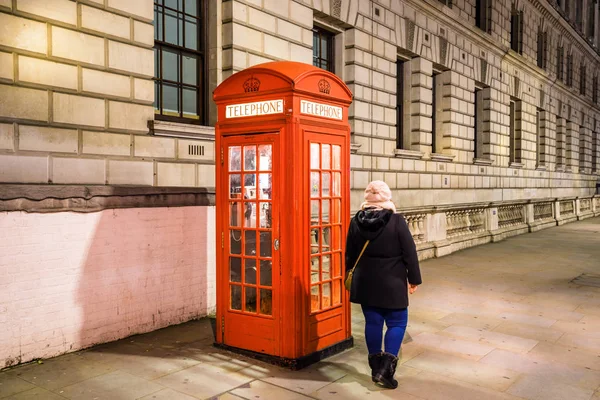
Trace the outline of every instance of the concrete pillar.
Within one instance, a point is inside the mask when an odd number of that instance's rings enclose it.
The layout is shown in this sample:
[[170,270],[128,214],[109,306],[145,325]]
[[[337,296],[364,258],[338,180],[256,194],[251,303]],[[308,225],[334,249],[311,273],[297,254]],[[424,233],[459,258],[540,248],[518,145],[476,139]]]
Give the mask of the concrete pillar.
[[534,221],[535,220],[534,215],[534,204],[526,204],[525,207],[525,223],[530,224],[532,224]]
[[491,231],[493,231],[498,230],[499,222],[498,213],[498,209],[497,207],[493,207],[486,210],[486,230]]
[[560,202],[557,198],[554,202],[554,208],[555,210],[554,214],[555,220],[559,221],[561,216],[560,207]]
[[426,242],[434,242],[439,241],[446,240],[447,236],[447,232],[446,231],[447,227],[446,220],[446,214],[442,212],[437,212],[439,213],[428,214],[426,221]]

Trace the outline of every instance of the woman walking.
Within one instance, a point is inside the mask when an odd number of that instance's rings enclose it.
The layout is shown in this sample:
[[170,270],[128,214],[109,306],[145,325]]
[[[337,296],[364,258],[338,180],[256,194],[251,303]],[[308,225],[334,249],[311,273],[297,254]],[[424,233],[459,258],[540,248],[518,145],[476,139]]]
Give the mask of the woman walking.
[[[406,330],[408,319],[408,292],[414,293],[422,282],[415,244],[404,218],[401,214],[396,214],[396,209],[391,199],[391,191],[387,184],[381,181],[373,181],[367,187],[364,195],[365,201],[351,223],[347,237],[346,256],[346,273],[354,268],[351,286],[350,301],[361,305],[365,320],[365,336],[369,354],[368,359],[372,372],[372,380],[388,388],[396,389],[398,383],[394,378],[400,347]],[[387,328],[384,343],[384,353],[382,349],[383,325],[385,321]]]

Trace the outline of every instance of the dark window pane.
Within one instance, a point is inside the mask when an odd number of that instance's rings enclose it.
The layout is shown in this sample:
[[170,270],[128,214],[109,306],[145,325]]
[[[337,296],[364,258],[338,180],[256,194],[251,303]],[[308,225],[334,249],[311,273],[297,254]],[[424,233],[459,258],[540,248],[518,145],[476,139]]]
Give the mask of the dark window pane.
[[184,55],[182,58],[183,68],[183,83],[191,85],[197,85],[198,61],[197,57]]
[[327,58],[328,54],[329,45],[328,40],[328,36],[324,35],[322,35],[321,38],[321,48],[320,50],[322,59],[323,58]]
[[244,277],[245,284],[256,284],[257,269],[256,266],[256,259],[246,259],[244,260],[245,268],[245,279]]
[[155,6],[154,13],[154,17],[155,25],[154,23],[155,31],[155,40],[159,40],[162,41],[163,39],[163,35],[162,14],[162,7],[160,7],[160,12],[158,6]]
[[241,305],[242,301],[242,290],[241,286],[232,285],[231,288],[231,306],[230,304],[231,309],[236,310],[240,310],[242,309]]
[[160,82],[156,81],[154,83],[154,106],[155,110],[159,110],[160,108],[159,103],[160,105],[159,90],[159,83]]
[[230,282],[241,282],[241,267],[242,259],[240,258],[234,257],[230,257]]
[[261,260],[260,263],[260,284],[263,286],[271,286],[272,284],[272,261],[270,260]]
[[182,10],[182,0],[164,0],[165,7],[166,6],[174,9],[181,10]]
[[165,15],[165,41],[179,46],[183,45],[183,22],[178,16],[179,14],[173,11],[166,10]]
[[180,81],[179,74],[179,54],[175,51],[164,48],[162,51],[162,79],[178,82]]
[[266,232],[260,232],[260,256],[263,257],[272,257],[272,236],[270,231]]
[[194,19],[187,17],[185,23],[185,47],[194,50],[198,50],[198,26]]
[[183,88],[183,112],[185,117],[195,118],[198,116],[197,99],[198,94],[196,89]]
[[245,298],[245,312],[256,313],[257,311],[256,305],[257,301],[257,292],[255,287],[246,287]]
[[243,253],[247,256],[255,256],[256,254],[256,231],[245,231],[245,253]]
[[190,15],[199,16],[197,4],[199,2],[196,0],[185,0],[185,13]]
[[154,51],[154,77],[156,78],[160,78],[160,50],[159,48],[155,48]]
[[163,114],[172,115],[179,115],[180,111],[179,100],[179,91],[177,86],[167,84],[163,84],[162,88],[163,102]]
[[260,292],[260,313],[266,315],[272,315],[272,291],[268,289],[261,289]]

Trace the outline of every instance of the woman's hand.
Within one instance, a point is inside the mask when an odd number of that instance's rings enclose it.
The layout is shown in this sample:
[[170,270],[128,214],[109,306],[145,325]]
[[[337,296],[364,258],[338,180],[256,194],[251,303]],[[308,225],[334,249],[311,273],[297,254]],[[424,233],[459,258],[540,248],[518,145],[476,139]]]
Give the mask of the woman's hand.
[[409,293],[412,294],[416,292],[418,287],[418,285],[409,284]]

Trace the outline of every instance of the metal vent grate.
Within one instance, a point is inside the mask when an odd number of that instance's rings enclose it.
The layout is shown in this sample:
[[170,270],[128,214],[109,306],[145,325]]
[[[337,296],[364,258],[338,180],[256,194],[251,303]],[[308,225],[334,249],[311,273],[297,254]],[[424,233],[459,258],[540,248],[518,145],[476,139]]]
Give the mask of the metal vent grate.
[[188,155],[203,156],[205,155],[205,149],[203,145],[189,145],[188,148]]
[[600,289],[600,275],[586,274],[585,273],[573,279],[571,282],[579,285],[586,286],[599,287]]

